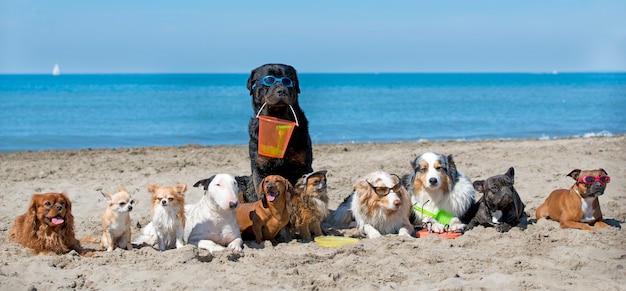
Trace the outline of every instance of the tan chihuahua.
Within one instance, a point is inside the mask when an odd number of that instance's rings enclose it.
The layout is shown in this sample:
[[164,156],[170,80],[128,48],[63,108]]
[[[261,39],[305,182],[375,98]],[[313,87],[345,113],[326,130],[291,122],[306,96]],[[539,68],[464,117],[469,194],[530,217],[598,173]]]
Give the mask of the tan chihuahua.
[[130,224],[131,226],[130,216],[130,212],[133,208],[135,202],[131,197],[124,186],[119,186],[119,192],[113,195],[101,192],[104,197],[110,202],[101,219],[103,231],[102,237],[100,245],[102,249],[106,248],[110,253],[116,245],[117,246],[123,249],[132,250]]

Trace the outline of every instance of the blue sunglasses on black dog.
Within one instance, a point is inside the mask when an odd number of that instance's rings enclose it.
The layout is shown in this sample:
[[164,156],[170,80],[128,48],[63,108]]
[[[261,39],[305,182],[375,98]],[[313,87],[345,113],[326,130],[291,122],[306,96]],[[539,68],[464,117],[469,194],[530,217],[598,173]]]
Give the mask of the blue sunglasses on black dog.
[[[293,82],[290,78],[285,76],[285,77],[278,78],[274,76],[270,75],[267,75],[260,79],[262,85],[269,87],[273,86],[276,82],[280,82],[285,86],[289,88],[289,87],[293,87]],[[252,89],[256,88],[256,83],[252,85]]]

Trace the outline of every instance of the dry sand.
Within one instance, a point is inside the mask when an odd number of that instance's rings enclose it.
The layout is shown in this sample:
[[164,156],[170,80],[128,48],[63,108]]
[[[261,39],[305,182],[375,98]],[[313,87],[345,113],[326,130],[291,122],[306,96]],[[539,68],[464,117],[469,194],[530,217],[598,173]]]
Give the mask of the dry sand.
[[[224,252],[213,254],[187,246],[181,249],[160,252],[148,246],[130,251],[117,249],[110,253],[102,252],[100,258],[84,258],[72,253],[56,256],[33,256],[30,250],[8,241],[8,232],[16,216],[24,212],[33,193],[66,191],[72,200],[78,238],[101,236],[100,217],[106,204],[98,191],[115,192],[119,185],[124,185],[139,203],[131,214],[133,239],[141,232],[137,225],[144,225],[149,221],[150,207],[147,183],[170,185],[179,182],[190,184],[217,173],[244,175],[250,174],[247,146],[209,147],[200,146],[131,148],[66,151],[23,152],[0,155],[1,247],[0,290],[35,290],[69,289],[124,290],[299,289],[322,290],[374,289],[432,289],[455,290],[467,289],[516,290],[540,289],[563,290],[617,290],[626,288],[626,232],[620,229],[626,218],[626,136],[612,137],[545,140],[314,145],[314,169],[328,169],[330,209],[335,209],[359,178],[372,171],[381,169],[393,173],[404,174],[410,171],[409,161],[422,152],[433,151],[453,155],[459,169],[474,180],[504,173],[511,165],[516,169],[515,185],[525,204],[530,219],[507,233],[498,233],[492,228],[477,227],[456,239],[429,237],[416,239],[390,235],[377,239],[362,239],[355,244],[333,248],[295,241],[274,245],[267,243],[260,249],[247,241],[242,256]],[[558,223],[544,219],[534,222],[534,212],[552,189],[572,187],[573,181],[565,175],[575,168],[589,169],[603,167],[613,179],[600,201],[605,219],[615,227],[593,232],[559,228]],[[190,187],[187,193],[187,203],[195,203],[203,195],[200,189]],[[358,235],[355,229],[336,229],[326,223],[325,227],[331,234]],[[99,248],[96,243],[83,243],[88,248]]]

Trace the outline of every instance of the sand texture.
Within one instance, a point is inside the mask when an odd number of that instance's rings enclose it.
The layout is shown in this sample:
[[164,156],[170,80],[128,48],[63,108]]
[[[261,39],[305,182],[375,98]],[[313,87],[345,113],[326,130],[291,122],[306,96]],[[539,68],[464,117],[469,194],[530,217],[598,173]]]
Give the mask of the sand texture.
[[[274,245],[268,242],[260,246],[245,241],[243,256],[226,251],[213,254],[192,246],[161,252],[149,246],[128,250],[118,249],[95,258],[80,257],[75,253],[55,256],[33,255],[30,250],[8,240],[8,233],[16,217],[25,212],[33,193],[66,191],[72,200],[77,236],[101,238],[100,218],[107,204],[99,191],[113,193],[123,184],[139,202],[131,214],[133,239],[150,220],[150,198],[146,184],[170,185],[187,182],[186,202],[195,204],[204,192],[191,186],[197,181],[218,173],[237,175],[251,174],[247,146],[205,146],[159,147],[23,152],[0,155],[0,243],[1,247],[0,290],[55,290],[60,289],[115,290],[211,290],[215,289],[360,290],[382,289],[441,290],[533,290],[623,290],[626,285],[626,232],[620,229],[626,218],[626,136],[539,140],[349,144],[314,145],[314,169],[328,169],[330,207],[333,211],[350,192],[354,183],[369,172],[381,170],[402,175],[411,171],[410,161],[423,152],[430,151],[453,155],[459,169],[475,181],[503,173],[511,166],[515,168],[515,186],[525,204],[529,218],[507,233],[497,233],[494,228],[476,227],[455,240],[431,236],[417,239],[389,235],[376,239],[361,238],[356,244],[330,248],[295,240]],[[595,232],[560,228],[557,222],[544,219],[534,222],[535,210],[553,189],[571,187],[574,181],[565,175],[575,168],[584,169],[604,168],[612,179],[600,201],[605,220],[616,227],[601,229]],[[355,229],[341,229],[325,222],[324,228],[330,235],[359,236]],[[84,247],[99,249],[98,243],[84,243]]]

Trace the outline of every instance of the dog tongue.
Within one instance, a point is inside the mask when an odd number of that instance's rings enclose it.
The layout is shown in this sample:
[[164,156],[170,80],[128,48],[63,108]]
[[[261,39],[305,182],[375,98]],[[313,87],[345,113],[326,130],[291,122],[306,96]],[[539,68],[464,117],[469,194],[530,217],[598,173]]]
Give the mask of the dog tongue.
[[61,224],[65,221],[61,218],[59,218],[55,217],[51,219],[51,222],[54,224]]
[[268,193],[267,198],[267,199],[269,202],[273,202],[276,198],[276,195],[274,194]]

